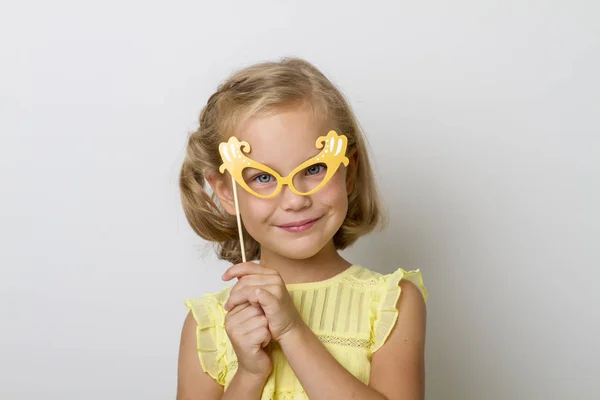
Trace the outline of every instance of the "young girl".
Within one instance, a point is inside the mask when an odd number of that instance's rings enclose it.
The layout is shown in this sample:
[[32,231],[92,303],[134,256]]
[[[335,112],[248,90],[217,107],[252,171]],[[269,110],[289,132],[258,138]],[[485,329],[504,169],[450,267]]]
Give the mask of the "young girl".
[[419,270],[407,272],[399,268],[386,276],[345,260],[338,252],[377,227],[383,218],[363,135],[345,98],[322,73],[306,61],[295,59],[253,65],[234,74],[211,96],[201,113],[199,128],[191,134],[180,175],[180,187],[185,214],[196,234],[217,245],[219,257],[234,264],[223,273],[223,281],[238,280],[219,292],[186,301],[189,313],[183,325],[178,366],[178,399],[376,399],[403,400],[424,398],[424,349],[427,294]]

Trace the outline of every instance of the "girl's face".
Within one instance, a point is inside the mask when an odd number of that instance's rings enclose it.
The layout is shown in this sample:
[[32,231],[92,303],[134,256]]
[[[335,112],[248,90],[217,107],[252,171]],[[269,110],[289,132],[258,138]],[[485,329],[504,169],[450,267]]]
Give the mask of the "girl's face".
[[[342,164],[327,184],[311,195],[306,196],[294,194],[287,185],[283,186],[280,193],[272,198],[264,199],[254,196],[237,184],[237,191],[241,218],[248,233],[261,244],[261,252],[271,251],[290,259],[305,259],[315,255],[329,243],[344,221],[348,207],[348,194],[351,189],[351,182],[346,182],[347,174],[355,172],[356,154],[349,149],[347,155],[351,162],[347,168]],[[316,117],[310,107],[280,109],[274,113],[254,116],[246,121],[234,135],[241,141],[247,141],[252,149],[248,156],[278,172],[282,176],[286,176],[303,162],[318,154],[320,150],[315,145],[317,138],[326,135],[329,130],[336,128],[328,121],[324,121]],[[228,200],[224,206],[229,213],[236,214],[231,189],[231,176],[227,173],[224,177]],[[274,178],[259,172],[244,170],[244,176],[256,180],[255,185],[267,184]],[[307,168],[306,175],[310,176],[327,173],[323,166]]]

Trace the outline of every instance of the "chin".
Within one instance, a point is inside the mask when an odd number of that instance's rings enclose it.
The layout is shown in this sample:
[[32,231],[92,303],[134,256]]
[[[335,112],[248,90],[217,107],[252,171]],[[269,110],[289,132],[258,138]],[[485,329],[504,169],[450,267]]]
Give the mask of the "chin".
[[289,259],[298,260],[307,259],[316,255],[331,241],[336,231],[328,232],[318,231],[304,236],[295,238],[280,234],[274,236],[274,239],[266,243],[267,247],[278,254]]
[[255,229],[248,229],[250,235],[256,239],[266,249],[290,260],[302,260],[311,258],[318,254],[332,241],[333,237],[344,222],[345,213],[340,212],[339,215],[326,215],[307,231],[294,233],[285,231],[278,227],[273,225],[267,224],[256,229],[256,235],[254,235]]
[[322,250],[324,246],[318,247],[313,246],[309,247],[284,248],[278,248],[273,250],[282,256],[292,260],[303,260],[308,259],[316,255]]

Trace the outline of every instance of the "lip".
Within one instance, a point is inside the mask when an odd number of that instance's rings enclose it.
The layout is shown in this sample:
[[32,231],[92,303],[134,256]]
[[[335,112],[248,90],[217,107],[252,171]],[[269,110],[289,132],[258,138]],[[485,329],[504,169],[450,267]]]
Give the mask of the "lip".
[[278,227],[289,232],[301,232],[310,229],[317,221],[321,219],[321,217],[316,218],[304,220],[291,223],[290,224],[280,225]]

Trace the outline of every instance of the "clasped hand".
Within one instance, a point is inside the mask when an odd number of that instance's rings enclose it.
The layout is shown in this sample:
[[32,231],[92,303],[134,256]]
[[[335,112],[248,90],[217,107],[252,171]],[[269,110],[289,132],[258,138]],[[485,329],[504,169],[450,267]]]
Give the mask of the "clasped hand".
[[279,341],[287,334],[298,327],[303,323],[283,280],[278,271],[252,262],[248,262],[235,265],[226,270],[222,277],[225,282],[238,277],[238,281],[232,288],[228,299],[224,306],[226,311],[232,310],[237,306],[247,303],[261,307],[267,320],[268,326],[272,340]]

